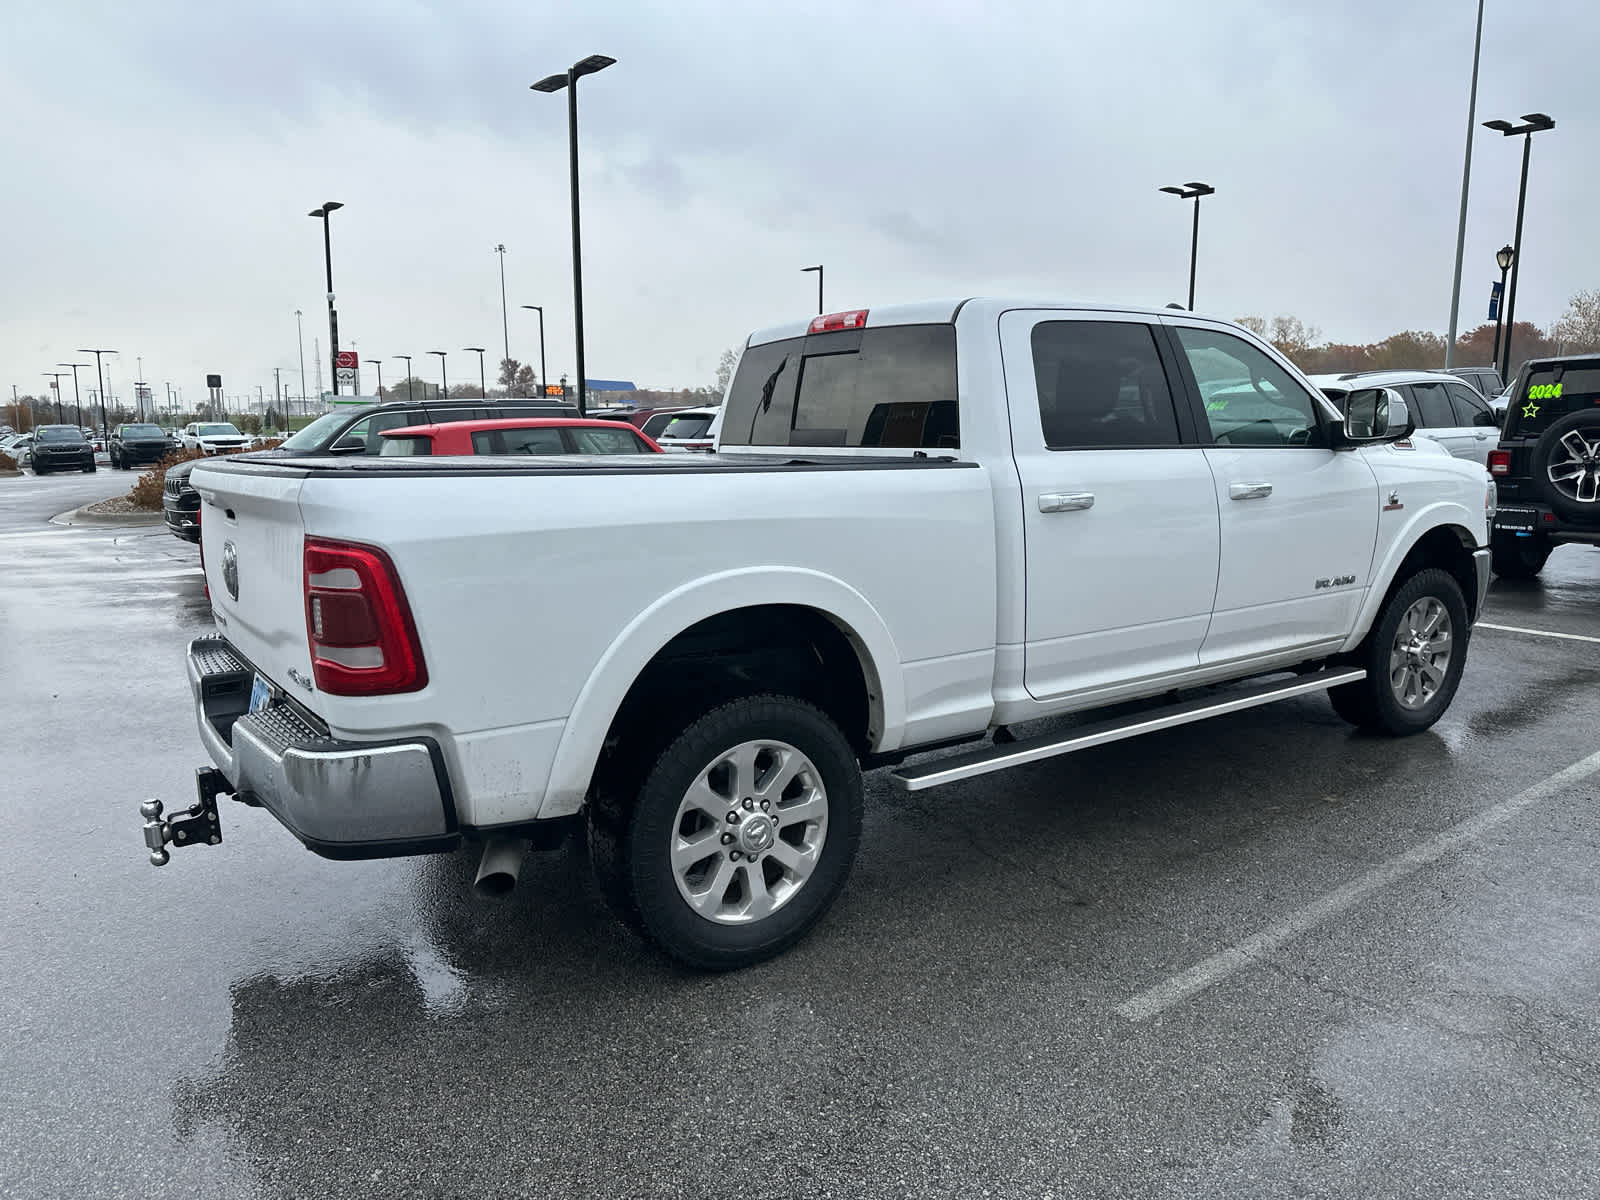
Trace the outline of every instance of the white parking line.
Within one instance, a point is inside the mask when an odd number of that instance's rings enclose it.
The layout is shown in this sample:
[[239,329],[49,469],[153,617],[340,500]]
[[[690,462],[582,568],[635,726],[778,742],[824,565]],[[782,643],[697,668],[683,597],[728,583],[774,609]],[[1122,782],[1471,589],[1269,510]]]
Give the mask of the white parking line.
[[1450,851],[1506,822],[1531,806],[1600,771],[1600,752],[1596,752],[1508,799],[1440,833],[1264,929],[1118,1005],[1115,1011],[1132,1022],[1144,1021],[1261,960],[1294,939],[1358,904],[1376,891],[1440,859]]
[[1600,644],[1600,637],[1532,629],[1479,622],[1475,628],[1522,634],[1533,636]]

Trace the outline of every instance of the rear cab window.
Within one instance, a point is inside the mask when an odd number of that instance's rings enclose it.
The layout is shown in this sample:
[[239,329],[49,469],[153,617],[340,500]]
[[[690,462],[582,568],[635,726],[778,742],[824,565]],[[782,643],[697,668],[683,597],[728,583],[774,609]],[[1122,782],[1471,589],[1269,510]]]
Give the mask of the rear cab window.
[[[943,323],[840,330],[785,339],[747,348],[730,388],[720,429],[722,445],[753,446],[955,450],[960,446],[954,325]],[[662,436],[681,437],[674,420]]]
[[427,436],[409,436],[385,437],[380,439],[381,443],[378,453],[381,457],[425,456],[432,456],[432,439]]

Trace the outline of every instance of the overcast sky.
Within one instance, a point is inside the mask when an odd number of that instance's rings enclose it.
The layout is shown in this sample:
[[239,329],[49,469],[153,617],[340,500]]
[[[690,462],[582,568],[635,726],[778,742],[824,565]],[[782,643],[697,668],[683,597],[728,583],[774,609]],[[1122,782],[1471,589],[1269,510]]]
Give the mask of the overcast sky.
[[[1474,0],[1012,2],[953,0],[811,4],[503,0],[215,3],[10,0],[0,17],[0,221],[7,247],[0,273],[0,384],[43,392],[42,374],[86,346],[117,347],[113,389],[123,395],[142,355],[146,379],[200,400],[206,371],[221,371],[228,394],[271,390],[275,365],[298,385],[297,307],[314,391],[313,337],[328,351],[320,224],[305,214],[325,199],[344,202],[332,225],[341,339],[398,379],[404,353],[436,380],[432,349],[447,349],[452,382],[476,377],[465,344],[502,347],[497,242],[505,243],[512,355],[537,362],[537,319],[518,304],[545,304],[550,375],[573,370],[565,99],[527,85],[593,52],[620,60],[580,90],[588,375],[666,387],[710,383],[719,353],[753,329],[812,311],[815,278],[799,268],[826,263],[829,310],[929,297],[995,293],[1161,305],[1185,297],[1191,206],[1156,188],[1198,179],[1218,188],[1202,210],[1197,307],[1221,315],[1294,313],[1340,342],[1447,326],[1472,43]],[[1559,127],[1535,138],[1518,316],[1547,325],[1575,290],[1600,287],[1594,63],[1600,12],[1591,0],[1488,0],[1478,119],[1548,111]],[[1520,142],[1480,129],[1475,138],[1461,328],[1483,320],[1496,249],[1513,235]]]

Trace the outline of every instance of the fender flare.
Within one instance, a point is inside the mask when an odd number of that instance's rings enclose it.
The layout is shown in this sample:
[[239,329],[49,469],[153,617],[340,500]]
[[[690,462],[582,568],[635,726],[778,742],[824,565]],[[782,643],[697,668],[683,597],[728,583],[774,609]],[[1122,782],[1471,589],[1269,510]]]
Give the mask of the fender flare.
[[[1470,534],[1474,521],[1483,517],[1457,501],[1438,500],[1426,505],[1412,514],[1401,530],[1391,541],[1382,562],[1377,565],[1351,635],[1341,648],[1341,653],[1347,653],[1355,649],[1367,635],[1404,559],[1428,533],[1437,528],[1460,529]],[[1478,547],[1468,546],[1469,551]]]
[[878,731],[874,750],[896,749],[905,733],[906,705],[900,655],[886,623],[867,599],[847,584],[821,572],[791,567],[758,567],[726,572],[696,579],[662,596],[643,610],[620,632],[590,672],[566,720],[538,814],[540,819],[570,815],[582,807],[609,728],[632,686],[655,656],[678,635],[702,620],[730,611],[779,603],[813,608],[833,621],[857,651],[869,688],[875,692],[873,727]]

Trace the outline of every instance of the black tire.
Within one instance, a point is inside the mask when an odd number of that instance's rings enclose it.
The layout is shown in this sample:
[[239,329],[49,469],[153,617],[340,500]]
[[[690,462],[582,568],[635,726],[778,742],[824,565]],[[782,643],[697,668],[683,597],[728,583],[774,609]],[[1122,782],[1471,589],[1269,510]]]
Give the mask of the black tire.
[[[1362,728],[1398,737],[1421,732],[1436,722],[1448,708],[1459,685],[1470,637],[1466,600],[1456,579],[1444,570],[1427,567],[1403,582],[1384,603],[1367,638],[1352,657],[1351,664],[1367,668],[1365,680],[1328,689],[1333,708],[1342,718]],[[1431,598],[1443,606],[1449,622],[1450,648],[1442,679],[1433,692],[1411,707],[1401,702],[1391,678],[1391,660],[1401,628],[1412,606]]]
[[42,476],[48,473],[36,464],[32,467],[34,475],[38,476]]
[[1547,561],[1552,549],[1548,542],[1538,538],[1520,538],[1514,535],[1495,534],[1491,541],[1491,566],[1495,575],[1509,579],[1531,579],[1538,575]]
[[[749,966],[779,954],[800,939],[828,910],[848,877],[859,842],[863,808],[861,772],[852,747],[834,722],[817,707],[789,696],[766,694],[729,701],[696,717],[659,753],[630,803],[598,795],[589,807],[590,849],[600,887],[619,918],[678,962],[700,970],[723,971]],[[768,740],[786,743],[811,760],[826,796],[826,830],[811,874],[766,918],[739,924],[720,923],[695,911],[679,890],[669,854],[680,805],[692,784],[720,755],[746,742]],[[718,866],[730,852],[714,852]]]
[[[1600,521],[1600,475],[1592,476],[1590,482],[1597,499],[1589,501],[1579,501],[1563,492],[1549,477],[1552,460],[1565,460],[1569,453],[1560,440],[1576,430],[1592,448],[1600,443],[1600,412],[1592,408],[1585,408],[1552,422],[1534,445],[1530,458],[1530,471],[1534,486],[1557,513],[1569,519],[1586,523]],[[1600,470],[1590,462],[1592,472]]]
[[92,461],[81,468],[82,473],[93,473],[97,471],[97,465]]

